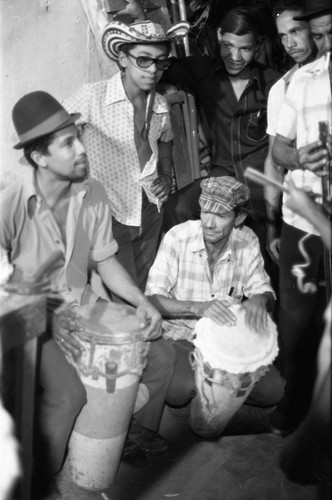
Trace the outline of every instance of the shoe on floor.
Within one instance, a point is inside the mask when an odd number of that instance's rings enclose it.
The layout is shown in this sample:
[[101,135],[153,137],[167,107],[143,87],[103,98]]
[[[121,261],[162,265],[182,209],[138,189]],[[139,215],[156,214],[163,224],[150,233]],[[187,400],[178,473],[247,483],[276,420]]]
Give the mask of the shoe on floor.
[[143,427],[133,418],[132,421],[129,432],[128,436],[130,440],[134,442],[141,450],[154,454],[162,454],[168,449],[168,445],[165,439],[161,435],[154,431],[152,431]]
[[140,448],[127,436],[123,450],[122,455],[122,460],[129,465],[136,467],[142,467],[146,465],[148,456],[147,453]]
[[47,479],[35,476],[34,476],[32,480],[31,499],[34,500],[61,500],[62,498],[60,491],[54,478]]
[[294,417],[287,416],[279,411],[278,412],[278,408],[271,416],[269,422],[270,432],[279,436],[284,437],[290,434],[296,430],[300,423],[302,419],[299,417]]

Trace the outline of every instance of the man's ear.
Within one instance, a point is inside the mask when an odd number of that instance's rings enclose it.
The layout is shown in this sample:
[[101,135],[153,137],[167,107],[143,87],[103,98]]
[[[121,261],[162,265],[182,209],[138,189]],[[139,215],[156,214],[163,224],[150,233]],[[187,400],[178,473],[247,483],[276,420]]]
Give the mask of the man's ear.
[[221,43],[222,39],[222,32],[220,27],[218,28],[217,29],[217,38],[219,43]]
[[242,225],[245,219],[246,219],[247,215],[244,211],[240,211],[237,215],[235,219],[234,226],[237,227],[241,226],[241,223]]
[[32,151],[32,153],[30,155],[31,159],[38,165],[38,167],[44,168],[47,167],[47,163],[46,160],[45,155],[41,153],[38,151]]
[[126,54],[122,51],[120,49],[118,59],[118,63],[120,66],[123,71],[127,66],[128,62],[128,60]]

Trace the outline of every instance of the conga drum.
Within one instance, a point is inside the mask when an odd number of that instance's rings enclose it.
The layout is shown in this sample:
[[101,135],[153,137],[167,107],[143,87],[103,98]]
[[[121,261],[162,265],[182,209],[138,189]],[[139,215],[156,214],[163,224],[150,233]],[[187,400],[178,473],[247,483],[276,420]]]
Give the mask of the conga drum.
[[114,480],[119,464],[124,443],[137,396],[140,377],[145,366],[149,343],[141,339],[145,330],[141,328],[135,309],[129,306],[111,303],[97,303],[74,308],[77,315],[74,337],[81,343],[82,355],[78,358],[67,355],[68,361],[75,366],[86,390],[87,396],[87,403],[82,409],[76,421],[69,443],[68,458],[70,471],[73,482],[82,488],[90,490],[99,490],[108,488]]
[[237,319],[236,326],[219,325],[207,318],[203,318],[198,321],[195,328],[194,349],[191,360],[195,375],[197,393],[191,403],[189,421],[193,431],[203,437],[215,437],[221,433],[249,395],[255,384],[266,372],[278,353],[277,333],[276,326],[268,316],[268,326],[266,331],[259,333],[248,328],[245,324],[245,309],[240,305],[234,305],[230,307]]

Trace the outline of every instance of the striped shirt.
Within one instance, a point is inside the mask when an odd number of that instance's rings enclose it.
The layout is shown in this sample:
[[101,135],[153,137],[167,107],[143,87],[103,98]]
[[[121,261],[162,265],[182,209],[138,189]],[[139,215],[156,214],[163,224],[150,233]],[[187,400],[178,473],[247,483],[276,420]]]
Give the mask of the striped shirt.
[[[319,139],[318,121],[328,121],[331,128],[331,115],[332,111],[331,96],[331,87],[328,70],[325,66],[325,58],[324,56],[312,63],[304,66],[297,71],[290,82],[283,105],[280,112],[279,120],[276,133],[288,139],[296,141],[296,148],[305,146]],[[297,169],[287,173],[287,177],[291,177],[297,187],[309,187],[314,193],[322,195],[321,183],[321,178],[308,170]],[[317,230],[305,219],[297,215],[285,206],[288,194],[284,194],[283,219],[289,224],[305,232],[318,235]]]
[[[240,228],[232,230],[226,247],[215,265],[213,276],[211,274],[204,242],[201,221],[188,221],[172,228],[165,236],[160,246],[157,256],[149,274],[146,290],[147,295],[157,294],[183,301],[200,301],[225,300],[232,288],[232,297],[239,301],[244,297],[250,298],[253,294],[260,294],[268,291],[273,293],[268,276],[265,271],[257,237],[250,229],[244,226]],[[197,319],[177,318],[163,322],[164,334],[166,338],[191,340]]]
[[141,226],[142,191],[143,187],[150,202],[158,204],[158,200],[151,192],[149,188],[152,182],[157,176],[158,142],[169,142],[172,138],[172,134],[167,102],[164,97],[156,92],[155,96],[149,132],[149,143],[153,153],[141,172],[134,136],[134,108],[127,96],[122,83],[120,71],[110,79],[84,85],[72,96],[65,101],[64,105],[69,112],[80,112],[82,116],[77,123],[84,125],[83,141],[88,155],[90,174],[95,178],[102,182],[107,192],[115,219],[124,225]]

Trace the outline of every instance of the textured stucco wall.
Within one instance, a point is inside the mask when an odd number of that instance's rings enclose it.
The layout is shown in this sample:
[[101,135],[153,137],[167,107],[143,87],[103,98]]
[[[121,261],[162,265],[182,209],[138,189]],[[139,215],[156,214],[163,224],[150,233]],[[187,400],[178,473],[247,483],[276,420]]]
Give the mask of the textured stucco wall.
[[[109,77],[115,69],[104,54],[97,50],[94,37],[89,28],[88,22],[80,0],[0,0],[1,61],[0,68],[0,187],[4,186],[20,174],[21,169],[27,166],[22,164],[21,153],[13,150],[12,146],[18,141],[11,120],[11,110],[16,101],[24,94],[34,90],[46,90],[60,100],[68,96],[83,83]],[[89,0],[91,4],[99,2],[96,0]]]

